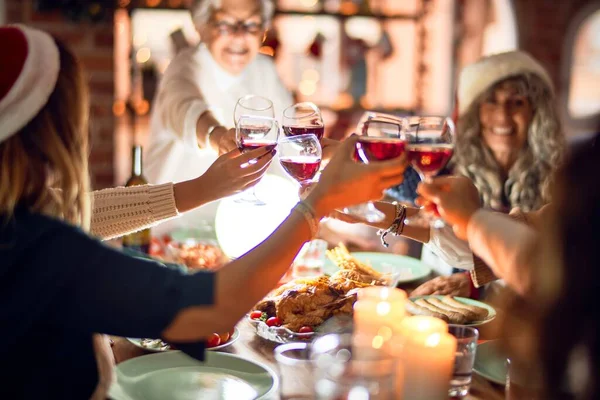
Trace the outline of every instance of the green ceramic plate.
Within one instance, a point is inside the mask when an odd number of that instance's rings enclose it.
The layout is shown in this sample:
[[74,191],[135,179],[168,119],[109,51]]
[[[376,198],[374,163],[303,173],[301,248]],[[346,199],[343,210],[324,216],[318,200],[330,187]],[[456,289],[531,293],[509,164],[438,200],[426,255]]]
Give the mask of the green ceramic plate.
[[498,348],[498,341],[489,341],[478,345],[473,369],[476,373],[490,381],[505,386],[507,373],[506,358]]
[[[170,347],[167,349],[155,348],[144,346],[141,344],[142,339],[138,338],[127,338],[127,340],[136,346],[144,350],[151,352],[158,352],[171,351]],[[214,347],[208,348],[205,350],[214,351],[219,350],[227,347],[234,343],[239,338],[240,334],[239,330],[236,327],[233,334],[227,342]]]
[[[488,310],[488,316],[484,320],[480,321],[476,321],[471,323],[464,324],[462,325],[469,326],[479,326],[487,323],[493,320],[496,316],[496,310],[491,306],[483,302],[467,298],[459,297],[453,297],[455,300],[465,304],[479,307],[484,308]],[[427,296],[422,296],[412,297],[409,299],[414,301],[423,298],[437,298],[441,300],[444,296],[440,295],[431,295]]]
[[[383,273],[390,273],[397,284],[412,282],[425,278],[431,273],[431,268],[419,260],[411,257],[389,253],[367,252],[355,252],[351,255],[363,263],[370,265],[374,269]],[[327,258],[324,265],[324,272],[331,275],[340,269],[331,261]]]
[[269,368],[258,363],[231,354],[215,352],[207,352],[205,361],[201,362],[189,357],[180,351],[171,351],[138,357],[116,365],[116,381],[109,390],[109,397],[114,400],[178,400],[201,399],[238,400],[265,399],[276,394],[279,383],[277,375]]

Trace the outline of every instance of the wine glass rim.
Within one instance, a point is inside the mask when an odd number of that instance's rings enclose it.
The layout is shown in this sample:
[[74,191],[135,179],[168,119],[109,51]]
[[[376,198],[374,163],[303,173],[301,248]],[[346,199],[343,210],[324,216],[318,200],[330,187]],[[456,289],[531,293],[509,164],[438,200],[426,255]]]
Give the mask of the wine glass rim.
[[[296,119],[305,118],[313,116],[320,116],[320,110],[316,104],[309,102],[301,102],[288,107],[284,110],[283,115],[284,117],[292,119]],[[302,109],[295,114],[297,115],[287,115],[291,111],[297,109],[301,107],[305,107],[308,109]]]
[[[243,107],[245,108],[249,108],[256,111],[263,111],[267,110],[272,107],[273,107],[273,104],[271,100],[263,96],[252,94],[251,94],[240,97],[237,102],[239,104]],[[265,101],[266,102],[266,106],[262,108],[250,107],[246,105],[244,105],[241,101],[246,100],[251,98],[257,98]]]
[[253,119],[260,120],[271,121],[277,123],[277,119],[273,117],[258,115],[244,114],[240,116],[238,120],[238,124],[242,119]]

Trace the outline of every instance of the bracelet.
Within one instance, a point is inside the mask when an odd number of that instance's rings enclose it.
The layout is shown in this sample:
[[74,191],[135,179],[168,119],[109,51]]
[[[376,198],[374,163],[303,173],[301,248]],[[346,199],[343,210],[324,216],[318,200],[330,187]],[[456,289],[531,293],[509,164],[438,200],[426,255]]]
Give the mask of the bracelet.
[[222,127],[224,127],[221,125],[211,125],[207,130],[207,132],[205,142],[205,149],[212,149],[212,148],[210,144],[210,138],[215,129]]
[[308,222],[311,234],[311,238],[313,238],[317,235],[319,227],[319,223],[314,210],[310,205],[303,201],[299,201],[296,205],[292,210],[300,213],[306,220]]
[[381,242],[384,247],[389,247],[389,245],[385,239],[388,234],[393,233],[396,237],[402,234],[405,225],[406,213],[406,206],[400,204],[394,201],[395,209],[395,217],[392,223],[388,229],[384,230],[379,230],[377,234],[381,236]]

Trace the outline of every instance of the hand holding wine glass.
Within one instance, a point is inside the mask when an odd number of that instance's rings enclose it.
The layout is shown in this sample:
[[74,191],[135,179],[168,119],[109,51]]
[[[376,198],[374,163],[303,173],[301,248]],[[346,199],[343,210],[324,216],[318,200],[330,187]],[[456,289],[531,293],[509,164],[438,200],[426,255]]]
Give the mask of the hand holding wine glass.
[[[241,116],[237,123],[236,132],[236,138],[240,151],[243,153],[266,146],[273,146],[273,149],[277,144],[279,133],[279,125],[274,118],[258,116]],[[243,196],[236,201],[240,202],[250,203],[256,205],[266,205],[255,195],[255,187],[252,187],[251,193],[244,192]],[[250,165],[257,161],[249,160]]]
[[300,135],[313,134],[317,137],[319,141],[323,138],[324,132],[324,125],[320,110],[314,103],[308,102],[303,102],[284,109],[282,123],[283,129],[286,136],[295,136]]
[[[361,134],[358,138],[354,157],[356,161],[367,164],[396,158],[404,154],[406,142],[403,135],[403,128],[406,123],[405,119],[389,115],[373,113],[366,113],[366,118],[361,119],[357,128]],[[371,223],[381,222],[386,216],[376,208],[371,201],[357,206],[344,208],[344,212],[351,215],[362,219]]]
[[[404,128],[404,133],[407,143],[408,159],[412,167],[417,171],[423,182],[428,182],[442,170],[443,170],[452,156],[455,142],[455,127],[453,122],[450,118],[434,116],[409,118]],[[440,218],[432,218],[421,212],[416,216],[405,220],[406,224],[418,226],[432,226],[438,228],[445,226],[443,222]]]
[[322,150],[318,138],[313,134],[305,134],[307,135],[292,136],[284,138],[278,143],[279,160],[284,170],[293,178],[299,182],[301,186],[309,185],[319,170],[322,157]]

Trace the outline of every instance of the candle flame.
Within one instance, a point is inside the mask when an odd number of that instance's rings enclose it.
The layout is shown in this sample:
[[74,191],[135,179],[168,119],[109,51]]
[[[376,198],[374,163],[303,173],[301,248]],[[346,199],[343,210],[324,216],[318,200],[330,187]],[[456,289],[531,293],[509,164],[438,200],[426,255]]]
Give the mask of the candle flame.
[[384,316],[390,313],[391,309],[391,307],[390,303],[386,302],[379,302],[377,305],[376,310],[377,314],[381,316]]
[[425,341],[425,346],[428,347],[435,347],[440,344],[441,339],[441,335],[439,333],[436,333],[429,335]]

